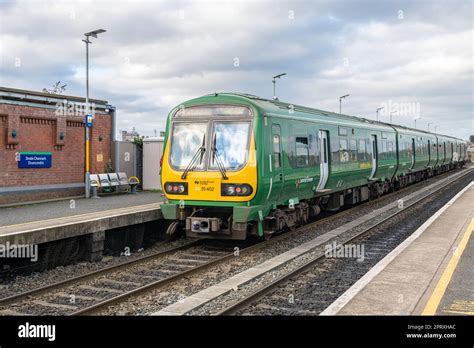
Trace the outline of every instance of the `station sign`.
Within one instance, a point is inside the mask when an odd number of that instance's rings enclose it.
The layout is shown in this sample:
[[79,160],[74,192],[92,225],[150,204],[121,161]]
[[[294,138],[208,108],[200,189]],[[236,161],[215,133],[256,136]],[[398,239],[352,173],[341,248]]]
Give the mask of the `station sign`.
[[18,168],[51,168],[52,164],[52,154],[49,152],[20,152],[19,155]]
[[85,126],[88,127],[92,127],[93,119],[93,115],[91,114],[86,114],[85,119]]

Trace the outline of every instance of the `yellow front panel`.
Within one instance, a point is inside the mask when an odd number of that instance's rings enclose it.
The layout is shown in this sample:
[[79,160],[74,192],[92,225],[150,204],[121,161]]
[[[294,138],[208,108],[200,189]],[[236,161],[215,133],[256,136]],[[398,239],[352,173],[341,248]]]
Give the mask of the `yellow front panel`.
[[[188,200],[211,201],[242,202],[251,200],[255,196],[257,188],[257,174],[256,153],[253,132],[251,133],[250,147],[247,164],[240,171],[225,171],[229,180],[222,180],[222,174],[218,171],[192,171],[188,173],[185,180],[181,179],[182,171],[177,171],[170,167],[168,160],[171,138],[168,139],[163,157],[162,180],[163,191],[165,182],[188,182],[188,195],[174,195],[165,193],[166,197],[171,200]],[[251,185],[253,189],[251,196],[221,196],[221,183],[235,183],[239,184],[244,183]]]

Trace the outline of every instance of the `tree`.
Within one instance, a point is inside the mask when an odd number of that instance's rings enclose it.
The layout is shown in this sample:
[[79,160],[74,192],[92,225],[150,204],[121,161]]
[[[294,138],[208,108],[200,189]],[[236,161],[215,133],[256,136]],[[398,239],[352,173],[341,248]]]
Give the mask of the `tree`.
[[66,89],[67,84],[61,85],[61,81],[59,81],[55,83],[52,88],[49,89],[44,87],[42,91],[45,93],[52,94],[62,94]]
[[137,136],[134,137],[132,142],[138,146],[140,148],[144,147],[143,146],[143,137]]

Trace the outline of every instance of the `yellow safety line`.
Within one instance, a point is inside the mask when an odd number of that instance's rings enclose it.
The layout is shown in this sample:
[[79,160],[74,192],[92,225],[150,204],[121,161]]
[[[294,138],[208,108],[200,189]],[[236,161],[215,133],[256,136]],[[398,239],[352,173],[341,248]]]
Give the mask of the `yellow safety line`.
[[[148,207],[156,204],[160,205],[161,202],[157,202],[155,203],[151,203],[142,205],[126,207],[100,211],[81,214],[72,215],[55,218],[50,219],[33,221],[29,222],[11,225],[0,226],[0,230],[3,228],[9,228],[33,224],[37,224],[39,222],[43,223],[48,221],[68,219],[84,216],[103,213],[107,213],[107,215],[103,216],[105,218],[113,212],[115,212],[127,209],[132,209],[132,211],[135,211],[137,207],[138,208]],[[125,211],[126,213],[129,211]]]
[[458,246],[441,277],[435,289],[427,303],[421,315],[435,315],[440,302],[443,297],[448,285],[466,246],[470,238],[471,234],[474,229],[474,217],[465,231],[461,241]]

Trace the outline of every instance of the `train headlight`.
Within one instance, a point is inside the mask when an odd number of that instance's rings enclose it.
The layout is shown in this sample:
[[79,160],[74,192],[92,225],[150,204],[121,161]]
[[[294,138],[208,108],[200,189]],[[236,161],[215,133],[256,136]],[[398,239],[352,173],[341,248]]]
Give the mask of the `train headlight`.
[[184,182],[168,182],[164,184],[165,190],[165,192],[169,194],[182,194],[184,195],[188,193],[188,184]]
[[247,184],[221,184],[221,195],[224,196],[248,196],[252,194],[253,190],[251,186]]
[[235,193],[235,186],[229,185],[225,187],[224,192],[225,195],[234,195]]

